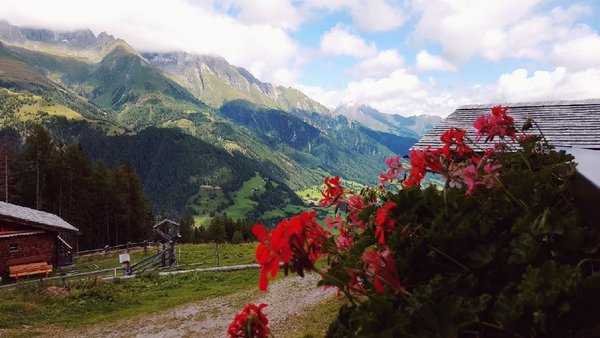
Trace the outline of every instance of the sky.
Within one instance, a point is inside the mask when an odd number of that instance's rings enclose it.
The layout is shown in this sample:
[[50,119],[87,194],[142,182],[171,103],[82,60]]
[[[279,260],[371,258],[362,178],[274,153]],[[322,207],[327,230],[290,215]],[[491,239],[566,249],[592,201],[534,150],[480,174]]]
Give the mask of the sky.
[[600,0],[571,1],[547,0],[196,0],[1,0],[0,18],[14,25],[52,29],[61,31],[88,28],[97,34],[103,31],[125,40],[135,48],[144,51],[184,50],[188,52],[221,55],[232,64],[246,68],[262,81],[298,88],[312,98],[332,109],[341,104],[368,104],[383,112],[405,115],[426,114],[446,116],[459,106],[467,104],[600,98]]

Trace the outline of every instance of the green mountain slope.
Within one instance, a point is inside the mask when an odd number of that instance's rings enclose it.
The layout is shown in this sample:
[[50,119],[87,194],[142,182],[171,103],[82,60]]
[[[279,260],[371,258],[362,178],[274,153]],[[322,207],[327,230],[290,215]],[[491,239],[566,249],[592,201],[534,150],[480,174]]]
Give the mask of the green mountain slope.
[[369,182],[373,179],[372,170],[376,169],[383,170],[383,163],[385,159],[393,154],[391,150],[375,141],[360,130],[360,125],[351,122],[344,118],[334,118],[318,114],[310,114],[306,121],[300,118],[280,110],[264,108],[245,101],[238,100],[228,102],[221,107],[220,112],[238,124],[245,126],[258,138],[263,140],[305,167],[319,171],[325,174],[335,173],[348,179],[364,183]]
[[5,89],[0,92],[0,106],[3,126],[14,126],[24,133],[29,122],[46,123],[60,139],[80,141],[91,156],[111,163],[131,162],[136,168],[157,211],[169,214],[182,214],[202,185],[217,185],[231,193],[257,175],[273,183],[274,187],[254,209],[275,214],[275,209],[266,207],[267,200],[274,201],[282,190],[292,201],[291,189],[298,191],[319,184],[325,175],[339,175],[356,182],[366,183],[375,178],[373,173],[384,169],[384,159],[394,154],[399,142],[405,142],[394,135],[377,133],[346,117],[333,115],[325,108],[298,91],[261,82],[244,69],[232,66],[221,58],[175,53],[140,53],[123,41],[104,34],[97,36],[88,31],[60,33],[41,30],[17,28],[0,24],[0,85]]
[[181,52],[173,52],[169,53],[143,53],[144,57],[149,61],[151,65],[165,72],[186,88],[199,99],[218,109],[226,101],[240,99],[271,108],[287,111],[302,110],[326,114],[330,113],[327,108],[295,89],[278,86],[263,82],[257,79],[245,69],[231,65],[222,57],[207,55],[198,55]]

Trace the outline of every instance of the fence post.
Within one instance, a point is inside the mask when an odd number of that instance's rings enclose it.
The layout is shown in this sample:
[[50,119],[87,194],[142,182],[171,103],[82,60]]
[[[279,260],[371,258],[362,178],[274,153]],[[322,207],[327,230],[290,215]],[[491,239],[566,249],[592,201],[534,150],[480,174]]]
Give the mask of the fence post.
[[129,240],[126,244],[126,252],[129,253],[131,245],[131,243]]
[[107,256],[109,251],[109,245],[106,245],[104,248],[104,255]]
[[148,255],[147,254],[147,249],[148,243],[146,239],[143,243],[144,256]]

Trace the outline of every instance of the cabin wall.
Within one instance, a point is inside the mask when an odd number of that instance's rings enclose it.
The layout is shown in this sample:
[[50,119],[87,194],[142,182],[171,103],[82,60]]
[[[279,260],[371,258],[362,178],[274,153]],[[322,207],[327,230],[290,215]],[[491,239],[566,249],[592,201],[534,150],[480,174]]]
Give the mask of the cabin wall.
[[17,259],[37,256],[43,258],[46,262],[55,266],[57,265],[56,248],[56,234],[51,232],[39,233],[41,234],[28,235],[0,238],[0,276],[8,276],[8,267],[7,260],[12,259]]
[[26,226],[19,224],[12,223],[8,221],[4,220],[0,220],[0,234],[7,233],[7,232],[24,231],[33,231],[40,230],[29,226]]

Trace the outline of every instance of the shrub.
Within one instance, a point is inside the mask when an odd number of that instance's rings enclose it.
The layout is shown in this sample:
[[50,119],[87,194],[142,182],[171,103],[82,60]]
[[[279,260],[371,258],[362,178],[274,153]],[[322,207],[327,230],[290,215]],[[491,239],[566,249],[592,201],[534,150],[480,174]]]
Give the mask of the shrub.
[[[530,120],[518,131],[507,112],[508,108],[494,107],[491,113],[476,120],[477,140],[473,143],[463,130],[452,128],[442,135],[443,148],[414,150],[410,154],[410,169],[405,171],[398,155],[387,160],[388,171],[380,175],[380,185],[354,193],[342,185],[338,177],[326,179],[321,204],[343,212],[335,218],[325,220],[328,226],[340,230],[336,238],[316,225],[313,213],[307,213],[284,220],[271,232],[259,224],[252,229],[261,242],[257,250],[257,260],[263,267],[259,284],[261,289],[267,289],[268,278],[276,275],[281,261],[287,274],[289,269],[302,275],[306,271],[315,271],[323,276],[319,284],[338,288],[347,301],[328,330],[328,337],[389,337],[526,336],[548,337],[597,336],[600,331],[600,269],[598,253],[598,237],[590,225],[583,222],[567,188],[575,167],[572,156],[551,148],[542,136],[525,134],[536,124]],[[444,176],[447,185],[442,189],[419,186],[428,171]],[[324,270],[315,267],[315,260],[327,256],[328,265]],[[498,140],[492,147],[483,150],[480,139],[484,137],[486,143]]]

